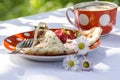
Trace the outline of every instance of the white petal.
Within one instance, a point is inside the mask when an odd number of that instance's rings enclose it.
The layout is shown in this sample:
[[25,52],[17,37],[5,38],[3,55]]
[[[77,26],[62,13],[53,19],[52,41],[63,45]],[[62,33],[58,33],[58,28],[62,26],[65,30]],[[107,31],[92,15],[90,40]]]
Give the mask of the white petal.
[[67,64],[68,62],[69,61],[65,60],[64,59],[63,64]]
[[64,62],[68,62],[70,59],[69,55],[68,58],[67,56],[64,60]]
[[69,67],[65,67],[64,66],[65,70],[69,70]]
[[63,64],[63,67],[66,69],[64,70],[68,70],[70,68],[68,64]]
[[76,65],[70,69],[73,71],[77,71],[79,69],[79,65]]
[[78,60],[77,60],[74,62],[76,65],[81,63],[80,62],[79,60]]
[[76,41],[78,42],[76,43],[81,42],[81,37],[77,37]]
[[82,43],[83,41],[85,43],[87,38],[85,36],[81,36]]
[[75,58],[75,56],[71,55],[70,58],[70,60],[74,60]]
[[74,62],[78,60],[78,59],[79,58],[75,57],[72,59]]

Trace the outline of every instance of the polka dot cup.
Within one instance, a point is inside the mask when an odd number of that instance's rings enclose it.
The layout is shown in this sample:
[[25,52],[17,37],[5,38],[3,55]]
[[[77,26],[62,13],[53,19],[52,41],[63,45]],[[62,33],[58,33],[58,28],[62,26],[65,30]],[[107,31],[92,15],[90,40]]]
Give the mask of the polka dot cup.
[[[101,27],[103,31],[102,30],[102,35],[108,34],[112,30],[116,23],[116,17],[117,7],[118,7],[115,3],[102,1],[93,1],[91,2],[85,2],[77,4],[73,6],[73,10],[72,8],[68,8],[66,11],[66,14],[68,21],[79,29],[88,30],[93,27]],[[70,16],[70,12],[72,12],[74,15],[74,22],[71,20],[69,16]]]

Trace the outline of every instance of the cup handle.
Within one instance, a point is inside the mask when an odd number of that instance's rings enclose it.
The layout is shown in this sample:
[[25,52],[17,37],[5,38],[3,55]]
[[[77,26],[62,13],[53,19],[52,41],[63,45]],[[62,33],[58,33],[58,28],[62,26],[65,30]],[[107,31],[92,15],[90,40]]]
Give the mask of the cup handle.
[[73,14],[73,9],[69,8],[66,10],[66,16],[68,20],[72,25],[76,26],[76,24],[72,21],[71,20],[69,16],[69,12],[70,10]]

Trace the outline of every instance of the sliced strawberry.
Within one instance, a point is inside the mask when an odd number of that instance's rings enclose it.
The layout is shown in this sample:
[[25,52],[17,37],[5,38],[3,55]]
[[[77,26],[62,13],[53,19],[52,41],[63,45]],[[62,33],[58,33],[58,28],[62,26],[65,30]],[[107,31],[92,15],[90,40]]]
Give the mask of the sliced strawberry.
[[76,38],[75,31],[71,30],[69,30],[68,38],[71,39],[75,39]]
[[59,29],[55,31],[55,33],[60,40],[64,43],[67,41],[68,37],[68,36],[65,31],[66,30],[60,29]]

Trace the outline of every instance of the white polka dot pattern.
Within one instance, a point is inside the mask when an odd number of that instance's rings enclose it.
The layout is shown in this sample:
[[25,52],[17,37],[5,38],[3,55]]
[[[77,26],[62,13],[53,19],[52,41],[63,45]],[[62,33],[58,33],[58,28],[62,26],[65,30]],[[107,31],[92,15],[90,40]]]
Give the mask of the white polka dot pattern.
[[86,26],[89,22],[89,18],[86,16],[88,15],[82,14],[79,16],[80,23],[81,25]]
[[108,14],[104,14],[100,17],[99,22],[102,26],[105,26],[109,24],[110,20],[110,16]]
[[13,42],[9,39],[5,39],[7,40],[7,42],[11,43]]
[[30,36],[30,34],[28,33],[24,33],[24,36]]
[[10,46],[8,47],[14,49],[14,47],[12,46]]
[[17,41],[22,41],[22,39],[20,38],[16,38]]

